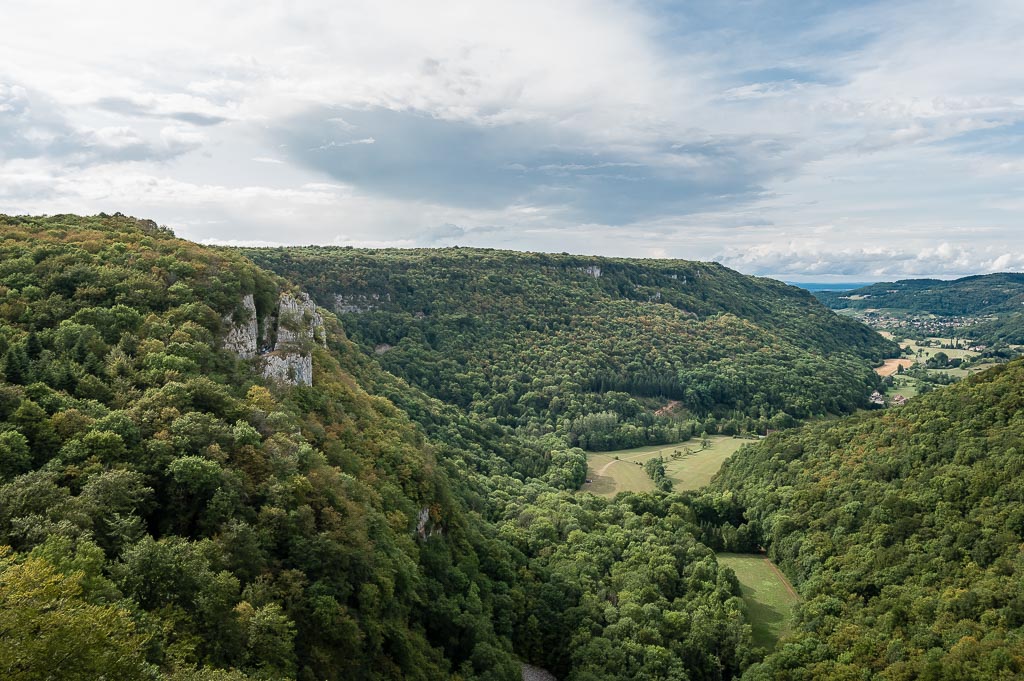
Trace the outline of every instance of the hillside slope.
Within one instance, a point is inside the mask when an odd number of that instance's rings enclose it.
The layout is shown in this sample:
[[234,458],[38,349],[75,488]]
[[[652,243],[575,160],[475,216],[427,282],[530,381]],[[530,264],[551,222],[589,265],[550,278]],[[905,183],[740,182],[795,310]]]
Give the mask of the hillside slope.
[[519,656],[569,679],[734,678],[755,659],[736,583],[695,536],[701,531],[686,501],[625,496],[612,502],[561,490],[577,486],[584,455],[557,441],[515,439],[499,426],[432,399],[386,372],[350,342],[332,314],[308,305],[301,291],[233,252],[192,245],[150,222],[117,216],[0,217],[0,666],[6,678],[239,680],[246,679],[517,679]]
[[[377,357],[383,367],[437,397],[533,435],[553,432],[574,445],[599,450],[675,441],[695,432],[765,431],[815,414],[847,412],[864,405],[877,379],[870,364],[899,350],[861,324],[831,314],[807,292],[775,281],[744,276],[713,263],[616,259],[457,248],[377,251],[312,247],[285,249],[246,249],[245,254],[261,265],[301,284],[320,304],[337,312],[354,340]],[[671,400],[679,404],[673,414],[657,411]]]
[[1019,678],[1024,672],[1024,482],[1024,361],[1015,361],[909,402],[905,407],[802,428],[773,436],[733,458],[712,483],[709,494],[723,504],[721,535],[750,537],[763,543],[806,600],[800,611],[798,629],[791,641],[747,673],[755,679],[794,678],[978,679]]

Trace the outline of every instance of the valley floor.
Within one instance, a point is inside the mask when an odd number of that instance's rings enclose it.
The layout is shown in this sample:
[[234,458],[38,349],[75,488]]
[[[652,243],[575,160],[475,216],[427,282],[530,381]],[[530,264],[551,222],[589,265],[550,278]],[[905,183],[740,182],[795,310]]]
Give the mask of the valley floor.
[[717,558],[719,564],[732,568],[739,580],[744,601],[747,607],[747,615],[752,627],[752,636],[754,644],[772,651],[780,639],[792,630],[794,619],[794,607],[801,600],[793,587],[777,567],[767,558],[760,554],[744,554],[718,553]]
[[755,440],[714,435],[708,437],[708,447],[703,448],[699,437],[677,444],[648,446],[630,449],[588,454],[588,481],[580,490],[607,497],[626,491],[641,492],[655,490],[654,484],[643,468],[643,463],[660,455],[665,461],[666,476],[672,480],[674,491],[695,490],[706,485],[722,466],[723,462],[744,445]]

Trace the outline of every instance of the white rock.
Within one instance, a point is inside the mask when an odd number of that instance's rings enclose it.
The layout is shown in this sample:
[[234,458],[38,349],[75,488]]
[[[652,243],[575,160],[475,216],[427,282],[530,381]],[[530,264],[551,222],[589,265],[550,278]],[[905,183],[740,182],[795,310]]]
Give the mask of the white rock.
[[244,316],[242,320],[236,321],[231,314],[224,316],[224,323],[230,325],[229,330],[224,340],[224,348],[233,352],[243,359],[250,359],[256,356],[258,351],[258,324],[253,295],[249,293],[242,298],[242,306],[244,310]]
[[282,351],[276,351],[263,355],[263,377],[286,384],[312,386],[312,358],[310,354]]
[[298,297],[294,297],[290,294],[285,293],[280,296],[277,318],[276,341],[275,350],[287,350],[302,346],[304,339],[310,339],[325,345],[324,321],[315,304],[306,293],[300,293]]

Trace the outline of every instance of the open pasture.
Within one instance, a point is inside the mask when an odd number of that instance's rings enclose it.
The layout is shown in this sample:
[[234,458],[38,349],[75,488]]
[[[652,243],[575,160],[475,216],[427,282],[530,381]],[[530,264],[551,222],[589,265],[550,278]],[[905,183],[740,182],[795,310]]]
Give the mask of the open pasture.
[[745,554],[719,553],[716,557],[720,565],[732,568],[740,583],[743,599],[747,607],[748,618],[752,627],[752,637],[755,644],[770,650],[774,649],[778,641],[792,629],[794,617],[794,606],[801,600],[785,577],[771,561],[761,554]]
[[743,445],[754,440],[717,435],[708,437],[709,447],[702,449],[700,438],[694,438],[686,442],[667,445],[655,445],[623,450],[588,454],[588,479],[592,481],[584,484],[581,490],[608,497],[624,491],[642,492],[655,490],[653,482],[643,469],[643,462],[661,456],[665,461],[666,475],[672,480],[674,489],[680,491],[697,489],[707,484],[715,473],[720,469],[723,462]]

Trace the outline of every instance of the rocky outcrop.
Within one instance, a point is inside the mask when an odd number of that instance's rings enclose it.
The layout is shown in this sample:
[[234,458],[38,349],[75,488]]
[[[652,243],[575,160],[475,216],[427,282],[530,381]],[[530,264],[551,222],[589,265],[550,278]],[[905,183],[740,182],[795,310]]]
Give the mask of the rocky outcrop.
[[416,532],[421,540],[426,540],[429,536],[444,535],[444,530],[439,519],[439,514],[437,510],[426,507],[420,509],[417,519],[417,527]]
[[521,663],[521,675],[522,681],[557,681],[557,677],[546,670],[526,663]]
[[309,340],[326,346],[323,318],[315,304],[307,294],[301,293],[296,297],[284,292],[280,297],[276,316],[275,337],[274,351],[293,349],[306,345]]
[[602,270],[600,266],[594,265],[583,267],[577,268],[582,272],[594,278],[600,278],[602,275]]
[[295,352],[281,352],[273,351],[262,356],[263,366],[262,372],[265,378],[285,384],[311,386],[313,381],[312,362],[312,355]]
[[347,313],[361,313],[371,311],[379,307],[381,302],[388,302],[392,299],[390,293],[369,293],[367,294],[339,294],[335,296],[334,309],[338,314]]
[[241,301],[241,310],[225,317],[224,321],[228,326],[228,332],[224,340],[224,347],[244,359],[258,358],[264,378],[290,385],[312,385],[312,351],[314,344],[327,345],[323,317],[314,303],[307,294],[301,293],[296,296],[286,292],[280,295],[277,308],[263,326],[263,335],[260,339],[259,326],[253,295],[245,295]]
[[224,317],[224,322],[228,327],[228,332],[224,340],[224,347],[244,359],[253,359],[258,353],[258,321],[253,294],[247,294],[242,298],[241,309]]
[[308,294],[301,293],[296,296],[284,292],[280,297],[272,328],[274,342],[273,349],[263,355],[263,374],[265,378],[286,384],[312,386],[312,348],[315,343],[326,345],[326,339],[323,318]]

